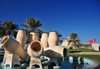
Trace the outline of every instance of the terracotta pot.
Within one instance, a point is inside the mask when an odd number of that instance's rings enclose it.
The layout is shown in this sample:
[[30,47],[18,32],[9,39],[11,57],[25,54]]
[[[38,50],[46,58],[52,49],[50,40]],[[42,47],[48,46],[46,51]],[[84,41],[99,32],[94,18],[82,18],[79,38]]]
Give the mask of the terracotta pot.
[[43,52],[43,50],[42,45],[40,41],[32,41],[28,47],[27,51],[30,57],[36,58],[40,57]]
[[47,48],[48,46],[48,33],[44,32],[46,33],[42,33],[41,43],[43,44],[43,48]]
[[19,56],[21,58],[25,60],[27,59],[28,55],[27,55],[22,47],[19,42],[15,40],[8,36],[7,36],[5,37],[4,37],[1,43],[1,46],[3,46],[5,50],[6,50],[8,54],[15,54]]
[[53,47],[57,45],[58,45],[58,37],[57,32],[53,31],[52,30],[49,34],[48,43],[49,43],[49,47]]
[[59,58],[63,58],[67,56],[67,49],[65,47],[59,46],[55,46],[53,47],[49,47],[44,49],[45,56],[49,57],[50,58],[58,59]]
[[29,43],[31,43],[33,41],[38,41],[38,37],[36,32],[31,32],[29,38]]
[[17,35],[16,39],[17,37],[17,40],[23,48],[25,47],[26,39],[27,38],[26,35],[26,31],[22,29],[18,31]]

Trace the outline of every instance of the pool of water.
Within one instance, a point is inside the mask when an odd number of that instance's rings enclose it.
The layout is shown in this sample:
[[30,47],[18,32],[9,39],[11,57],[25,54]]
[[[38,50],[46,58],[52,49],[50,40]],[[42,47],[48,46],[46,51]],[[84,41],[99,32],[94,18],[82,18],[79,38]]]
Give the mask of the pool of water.
[[71,64],[73,68],[87,68],[93,65],[93,62],[91,60],[83,58],[83,62],[79,60],[79,57],[67,57],[67,58],[64,62],[70,63]]
[[[64,59],[62,59],[62,65],[60,66],[54,66],[51,68],[49,66],[48,69],[76,69],[80,69],[78,68],[82,69],[80,68],[86,68],[91,66],[92,64],[93,66],[93,62],[91,60],[85,59],[84,59],[83,63],[80,61],[79,60],[77,57],[67,57]],[[0,69],[29,69],[28,68],[29,65],[24,66],[23,63],[20,67],[10,68],[6,67],[4,68],[4,66],[2,64],[3,57],[1,55],[0,58]],[[44,66],[44,68],[45,69],[47,69],[47,68],[45,68],[47,66]]]

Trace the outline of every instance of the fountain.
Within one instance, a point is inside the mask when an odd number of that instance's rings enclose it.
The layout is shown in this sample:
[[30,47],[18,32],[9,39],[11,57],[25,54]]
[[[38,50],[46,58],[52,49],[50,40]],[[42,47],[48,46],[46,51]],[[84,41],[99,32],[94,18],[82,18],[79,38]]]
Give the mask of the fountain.
[[[67,57],[67,50],[66,48],[62,46],[58,46],[58,37],[57,32],[53,31],[52,30],[49,34],[45,32],[41,34],[43,35],[42,36],[41,41],[38,40],[37,33],[35,32],[31,32],[29,38],[29,45],[27,49],[27,54],[24,50],[26,41],[26,31],[21,29],[22,30],[19,30],[16,38],[18,39],[15,40],[12,38],[8,36],[5,36],[2,41],[0,45],[1,47],[2,45],[5,50],[5,53],[2,64],[1,66],[3,66],[0,68],[9,69],[55,69],[53,68],[73,69],[73,68],[75,69],[84,68],[84,66],[86,66],[87,69],[90,65],[92,68],[92,66],[95,62],[90,61],[85,58],[80,57],[78,58],[71,57]],[[0,63],[2,59],[0,56]],[[84,64],[88,64],[86,65]]]

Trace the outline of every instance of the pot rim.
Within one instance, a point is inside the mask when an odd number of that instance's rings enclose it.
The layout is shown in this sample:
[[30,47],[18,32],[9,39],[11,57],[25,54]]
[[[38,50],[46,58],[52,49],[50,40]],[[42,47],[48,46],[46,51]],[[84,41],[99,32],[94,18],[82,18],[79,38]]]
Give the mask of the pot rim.
[[[10,36],[7,36],[3,37],[3,38],[0,44],[0,47],[4,45],[5,45],[5,43],[9,40]],[[6,38],[9,38],[4,42],[2,41]],[[3,42],[3,43],[2,44],[2,42]]]

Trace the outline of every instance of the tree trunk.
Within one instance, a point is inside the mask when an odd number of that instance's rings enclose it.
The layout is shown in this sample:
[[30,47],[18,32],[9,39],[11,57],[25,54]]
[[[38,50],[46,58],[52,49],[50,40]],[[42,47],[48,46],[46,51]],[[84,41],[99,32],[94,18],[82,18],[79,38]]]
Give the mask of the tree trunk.
[[76,42],[74,40],[74,47],[76,50]]
[[8,31],[7,34],[9,37],[11,35],[11,31]]

